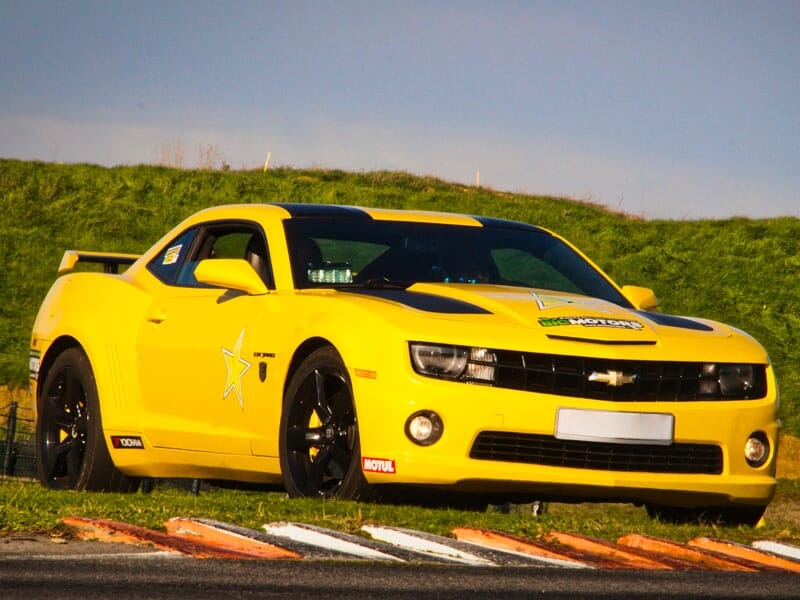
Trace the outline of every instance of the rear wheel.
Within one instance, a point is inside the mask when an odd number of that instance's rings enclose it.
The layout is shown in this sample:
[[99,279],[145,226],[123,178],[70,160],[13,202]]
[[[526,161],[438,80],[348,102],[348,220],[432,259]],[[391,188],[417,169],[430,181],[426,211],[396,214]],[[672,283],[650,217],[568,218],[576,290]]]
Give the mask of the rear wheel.
[[645,507],[649,516],[667,522],[680,524],[697,523],[706,523],[735,526],[739,525],[756,526],[765,513],[766,506],[704,507],[697,507],[689,508],[664,506],[649,504]]
[[285,487],[290,497],[336,497],[342,499],[371,500],[374,496],[373,491],[366,481],[361,470],[358,428],[350,382],[347,372],[337,352],[332,347],[323,347],[313,352],[304,360],[291,378],[285,394],[280,431],[280,462]]
[[36,429],[37,473],[42,484],[52,489],[63,489],[124,492],[133,491],[138,487],[138,479],[126,477],[113,464],[104,439],[100,414],[98,395],[92,370],[87,357],[79,348],[68,348],[57,357],[44,380],[39,399]]

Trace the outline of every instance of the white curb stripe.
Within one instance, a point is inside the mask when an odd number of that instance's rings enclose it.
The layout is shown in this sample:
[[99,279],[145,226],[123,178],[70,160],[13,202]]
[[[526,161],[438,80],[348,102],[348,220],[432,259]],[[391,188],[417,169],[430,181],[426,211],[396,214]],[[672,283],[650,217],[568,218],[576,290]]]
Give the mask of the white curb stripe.
[[409,533],[393,528],[377,526],[364,525],[361,529],[369,534],[374,538],[406,549],[429,554],[452,561],[475,566],[497,566],[496,563],[473,554],[461,551],[441,543],[419,537]]
[[752,546],[760,550],[795,560],[800,561],[800,547],[780,543],[771,541],[753,541]]
[[401,562],[407,562],[402,559],[359,544],[336,537],[335,532],[326,533],[318,529],[311,529],[292,523],[270,523],[262,526],[268,534],[287,538],[304,543],[367,559]]

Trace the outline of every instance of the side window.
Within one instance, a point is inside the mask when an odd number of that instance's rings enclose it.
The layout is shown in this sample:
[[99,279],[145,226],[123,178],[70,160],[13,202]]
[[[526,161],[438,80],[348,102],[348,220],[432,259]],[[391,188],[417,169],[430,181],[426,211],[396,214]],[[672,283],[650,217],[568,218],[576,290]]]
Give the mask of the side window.
[[268,251],[262,230],[253,223],[233,223],[227,222],[210,224],[187,231],[170,244],[150,263],[150,270],[165,283],[186,287],[207,287],[195,279],[194,272],[198,262],[206,259],[231,258],[247,260],[269,288],[274,288]]
[[192,241],[197,233],[197,229],[190,229],[165,246],[162,252],[151,261],[148,268],[156,277],[165,283],[174,283],[181,265],[184,261],[185,257],[189,254]]

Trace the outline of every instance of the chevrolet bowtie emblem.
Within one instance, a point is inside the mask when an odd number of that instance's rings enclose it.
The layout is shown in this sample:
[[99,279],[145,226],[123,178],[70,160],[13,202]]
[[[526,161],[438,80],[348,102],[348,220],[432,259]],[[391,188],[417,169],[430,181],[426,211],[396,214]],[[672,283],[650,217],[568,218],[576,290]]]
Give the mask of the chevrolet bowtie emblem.
[[638,377],[635,374],[631,375],[626,375],[620,371],[607,370],[604,374],[596,371],[589,374],[588,381],[605,383],[610,386],[621,386],[625,384],[634,383]]

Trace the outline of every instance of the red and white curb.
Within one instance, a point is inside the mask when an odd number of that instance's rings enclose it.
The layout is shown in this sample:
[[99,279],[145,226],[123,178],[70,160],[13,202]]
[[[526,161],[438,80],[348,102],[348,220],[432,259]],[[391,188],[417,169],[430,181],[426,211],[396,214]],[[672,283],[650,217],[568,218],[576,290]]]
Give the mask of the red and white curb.
[[105,519],[69,517],[61,521],[73,528],[79,538],[155,547],[162,554],[200,558],[264,560],[359,560],[399,563],[416,562],[457,564],[474,567],[508,566],[672,570],[698,570],[800,573],[800,547],[769,541],[757,541],[751,546],[710,538],[696,538],[684,544],[637,534],[622,536],[614,543],[585,536],[561,532],[549,532],[538,540],[496,531],[466,527],[453,529],[451,538],[414,530],[376,525],[366,525],[361,528],[371,539],[308,524],[281,522],[265,524],[263,532],[213,520],[176,517],[164,523],[167,533]]
[[756,541],[751,545],[760,550],[776,555],[791,559],[795,561],[800,561],[800,547],[795,546],[771,541]]
[[389,551],[392,549],[388,546],[381,548],[375,544],[370,544],[365,540],[353,535],[315,526],[289,522],[267,523],[262,527],[271,535],[306,544],[331,550],[360,559],[396,562],[407,562]]
[[374,539],[410,550],[451,562],[476,566],[498,566],[498,562],[478,553],[458,546],[458,541],[417,531],[376,525],[364,525],[360,528]]

